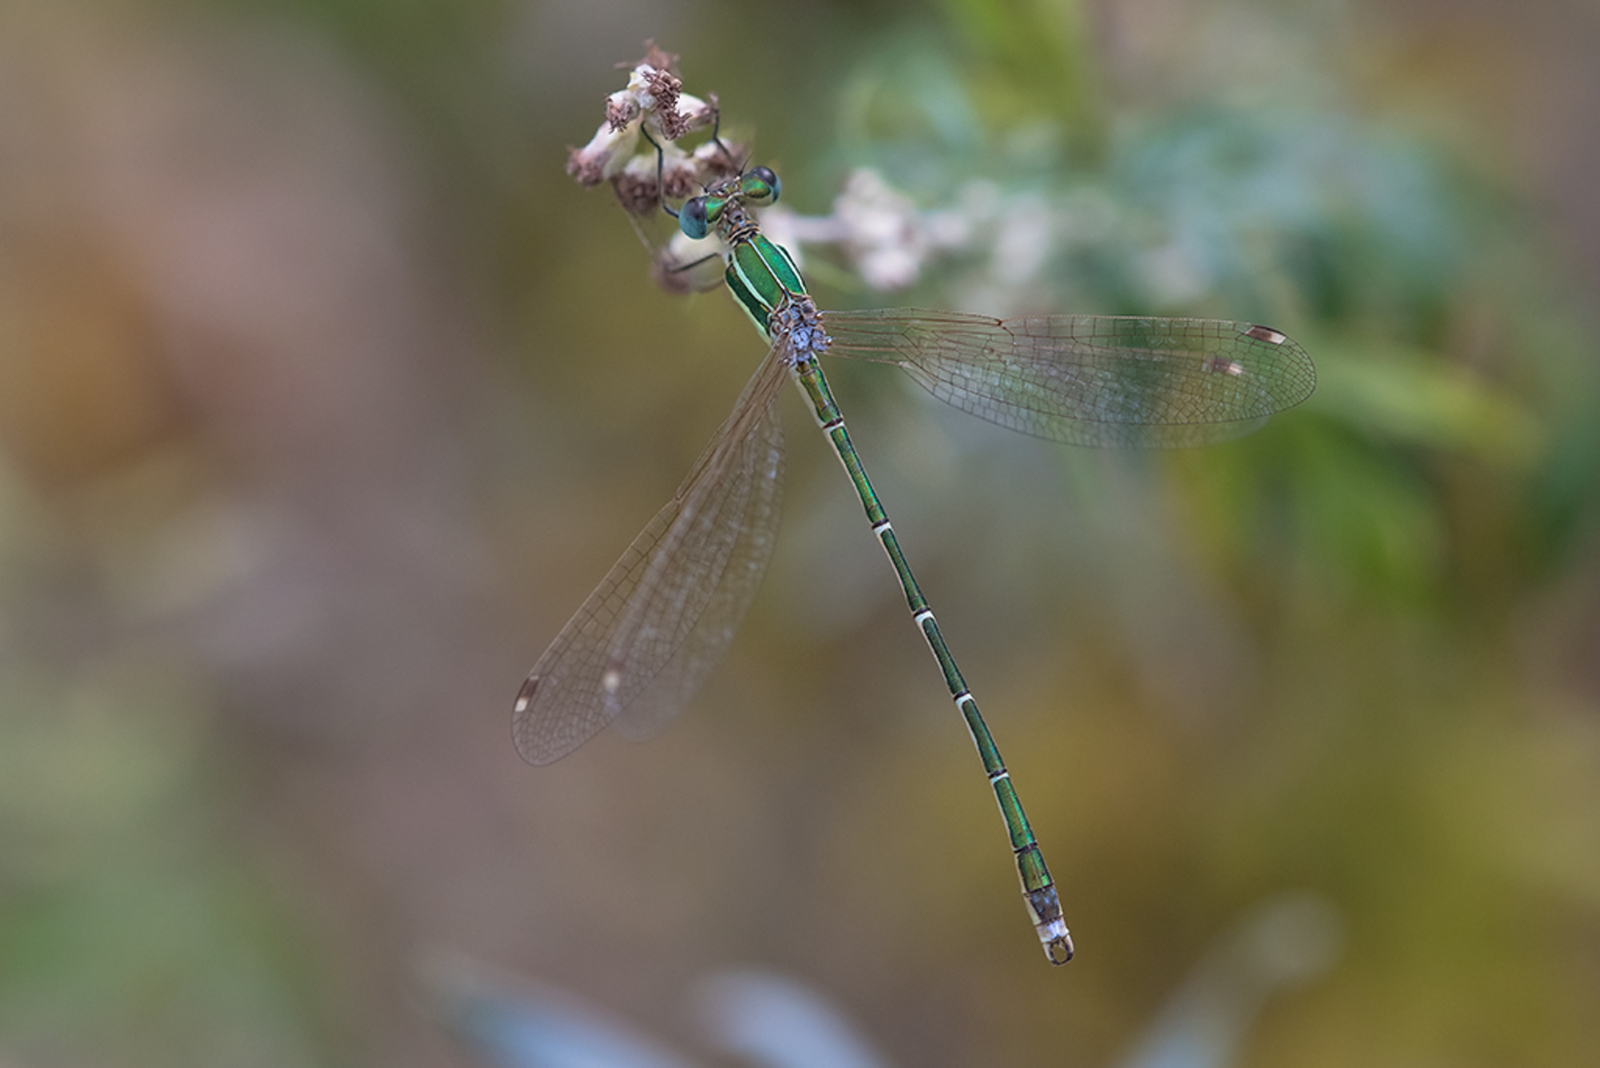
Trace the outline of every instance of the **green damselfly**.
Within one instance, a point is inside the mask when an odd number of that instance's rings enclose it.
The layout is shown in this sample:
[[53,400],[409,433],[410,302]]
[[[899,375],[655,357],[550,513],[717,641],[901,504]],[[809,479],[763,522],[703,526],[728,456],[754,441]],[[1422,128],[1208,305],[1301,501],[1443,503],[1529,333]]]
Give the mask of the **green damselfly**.
[[1310,395],[1316,382],[1312,363],[1300,346],[1275,329],[1241,321],[1094,316],[995,318],[915,309],[820,312],[787,251],[764,236],[750,208],[772,203],[780,191],[776,175],[759,166],[715,183],[676,212],[687,237],[720,236],[725,250],[725,283],[771,345],[728,417],[674,496],[631,545],[534,666],[515,703],[514,736],[519,753],[534,765],[557,761],[608,724],[642,734],[681,710],[723,654],[753,598],[774,546],[785,448],[774,402],[786,380],[795,379],[839,457],[902,586],[913,621],[930,647],[982,760],[1007,829],[1029,914],[1050,962],[1064,964],[1074,951],[1052,878],[993,739],[897,541],[893,527],[863,467],[819,363],[821,355],[895,364],[936,397],[964,411],[1015,430],[1055,441],[1094,446],[1189,446],[1240,436]]

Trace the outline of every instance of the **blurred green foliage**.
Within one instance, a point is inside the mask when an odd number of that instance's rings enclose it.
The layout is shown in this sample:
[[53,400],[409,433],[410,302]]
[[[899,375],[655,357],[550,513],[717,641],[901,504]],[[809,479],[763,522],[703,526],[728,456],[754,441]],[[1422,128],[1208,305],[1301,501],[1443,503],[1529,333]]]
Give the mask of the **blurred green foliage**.
[[329,1027],[315,953],[256,860],[231,840],[233,791],[205,768],[208,699],[187,669],[169,670],[131,658],[73,674],[13,659],[0,690],[5,745],[0,746],[0,831],[7,843],[0,873],[0,1042],[22,1063],[96,1063],[115,1050],[113,1064],[322,1064]]

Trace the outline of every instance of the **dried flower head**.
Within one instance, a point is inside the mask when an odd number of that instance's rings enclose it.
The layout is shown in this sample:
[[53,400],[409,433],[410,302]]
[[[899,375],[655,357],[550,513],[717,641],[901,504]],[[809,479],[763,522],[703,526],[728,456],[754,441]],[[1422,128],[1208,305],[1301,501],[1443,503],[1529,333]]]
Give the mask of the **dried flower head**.
[[569,149],[568,173],[586,187],[611,180],[620,201],[629,212],[645,216],[658,208],[663,192],[669,199],[687,199],[716,180],[736,174],[741,155],[714,138],[688,154],[673,144],[688,133],[714,125],[718,113],[715,95],[707,101],[682,92],[682,83],[673,69],[677,58],[648,41],[644,58],[631,65],[627,86],[607,97],[605,121],[583,149]]
[[628,212],[641,217],[653,214],[660,204],[660,186],[657,171],[657,161],[653,155],[637,155],[628,160],[623,170],[612,178],[613,186],[619,201]]
[[594,186],[619,174],[634,155],[640,139],[637,124],[615,129],[603,123],[590,142],[581,149],[569,148],[569,159],[565,170],[583,186]]
[[608,97],[606,109],[607,126],[618,131],[639,121],[656,141],[671,143],[694,130],[710,125],[715,119],[715,107],[702,99],[683,93],[681,80],[670,68],[676,57],[661,51],[648,41],[646,57],[632,67],[627,86]]

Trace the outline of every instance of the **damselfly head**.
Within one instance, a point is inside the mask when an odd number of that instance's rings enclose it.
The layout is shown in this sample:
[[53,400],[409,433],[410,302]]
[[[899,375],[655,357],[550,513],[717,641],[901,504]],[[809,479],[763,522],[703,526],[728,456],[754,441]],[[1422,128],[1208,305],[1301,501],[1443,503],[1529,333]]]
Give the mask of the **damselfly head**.
[[771,168],[757,166],[711,187],[705,194],[689,198],[676,213],[681,231],[692,239],[698,240],[705,237],[731,207],[736,204],[769,205],[777,199],[780,191],[780,181]]

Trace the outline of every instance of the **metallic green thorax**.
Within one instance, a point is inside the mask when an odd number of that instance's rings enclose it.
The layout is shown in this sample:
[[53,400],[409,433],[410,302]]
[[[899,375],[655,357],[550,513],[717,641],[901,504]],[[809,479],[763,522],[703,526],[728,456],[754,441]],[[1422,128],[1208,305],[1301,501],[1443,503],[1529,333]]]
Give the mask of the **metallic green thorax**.
[[725,276],[728,287],[740,304],[764,335],[771,337],[770,318],[772,311],[788,300],[806,294],[804,284],[788,252],[756,231],[732,242]]

